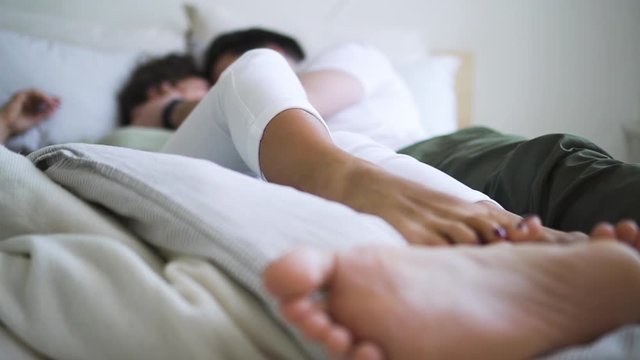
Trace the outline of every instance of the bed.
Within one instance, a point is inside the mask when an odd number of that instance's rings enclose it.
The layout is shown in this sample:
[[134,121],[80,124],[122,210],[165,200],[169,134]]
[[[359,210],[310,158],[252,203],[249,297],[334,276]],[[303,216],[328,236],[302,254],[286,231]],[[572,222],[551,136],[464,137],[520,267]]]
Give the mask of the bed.
[[[323,247],[322,237],[345,239],[352,245],[365,242],[363,235],[393,244],[402,242],[398,234],[380,219],[356,213],[340,205],[276,186],[242,187],[248,179],[204,161],[154,153],[171,134],[165,130],[132,128],[115,130],[115,111],[111,95],[134,63],[149,55],[188,50],[198,52],[213,32],[259,21],[255,19],[237,20],[241,16],[203,2],[184,4],[177,0],[113,1],[87,9],[81,0],[65,0],[66,6],[54,8],[45,1],[7,3],[0,13],[0,43],[14,55],[1,57],[1,69],[16,69],[0,75],[2,93],[33,85],[63,96],[66,105],[50,123],[15,140],[13,146],[30,150],[58,142],[25,156],[0,148],[0,359],[289,359],[324,358],[323,354],[283,323],[260,284],[259,274],[268,261],[290,250],[298,236],[316,237],[316,246]],[[393,60],[416,98],[430,136],[471,125],[472,54],[465,52],[428,52],[417,35],[403,31],[403,44],[389,42],[385,35],[369,39],[396,56]],[[639,329],[629,326],[589,344],[550,355],[547,359],[640,359]],[[246,209],[236,204],[249,203],[276,209],[249,227],[241,221]],[[238,192],[217,194],[215,181],[223,176],[238,184]],[[270,250],[257,255],[250,243],[278,239]],[[300,206],[310,210],[307,214],[291,213]],[[434,126],[429,118],[449,119]]]

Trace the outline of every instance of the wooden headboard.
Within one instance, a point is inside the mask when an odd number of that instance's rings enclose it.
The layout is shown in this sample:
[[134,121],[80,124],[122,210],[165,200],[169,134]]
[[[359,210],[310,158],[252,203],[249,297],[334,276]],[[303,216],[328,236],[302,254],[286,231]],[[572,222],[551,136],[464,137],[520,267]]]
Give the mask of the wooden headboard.
[[473,122],[472,116],[473,114],[473,97],[475,70],[474,63],[474,58],[472,53],[467,51],[450,50],[436,51],[432,51],[433,54],[438,55],[454,56],[460,59],[460,67],[457,75],[456,82],[457,107],[458,121],[458,128],[463,128],[471,126]]

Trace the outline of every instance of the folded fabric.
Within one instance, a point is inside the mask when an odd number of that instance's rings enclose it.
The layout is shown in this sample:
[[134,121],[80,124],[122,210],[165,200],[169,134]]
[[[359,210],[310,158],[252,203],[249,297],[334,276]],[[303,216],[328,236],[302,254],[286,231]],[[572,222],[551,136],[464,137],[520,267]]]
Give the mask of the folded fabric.
[[56,359],[177,359],[232,359],[245,358],[268,359],[303,359],[304,355],[291,339],[268,315],[253,297],[208,262],[200,259],[178,258],[167,263],[129,231],[106,210],[83,201],[47,177],[25,157],[11,152],[0,146],[0,295],[0,358],[17,359],[38,359],[42,357]]
[[[98,204],[114,213],[138,236],[161,250],[207,258],[258,299],[278,319],[276,306],[262,287],[261,275],[267,263],[299,245],[330,249],[375,243],[404,245],[405,241],[394,229],[380,218],[358,213],[345,206],[285,187],[267,183],[226,169],[207,161],[174,155],[153,153],[102,145],[68,144],[45,148],[31,154],[30,159],[52,179],[82,199]],[[321,352],[311,344],[300,341],[315,358],[323,358]],[[300,339],[299,335],[283,322],[283,326]]]
[[[205,161],[164,154],[157,154],[98,145],[70,144],[43,149],[31,155],[31,159],[49,176],[73,193],[112,211],[139,236],[160,249],[207,258],[217,267],[211,267],[210,263],[195,259],[168,267],[167,278],[178,279],[185,273],[190,281],[175,287],[183,289],[198,284],[201,291],[210,291],[227,310],[226,314],[232,313],[237,324],[261,350],[272,358],[295,358],[297,348],[285,339],[268,317],[259,315],[264,309],[278,320],[275,307],[260,285],[260,272],[269,261],[289,249],[301,245],[333,249],[367,243],[404,244],[400,236],[381,219],[356,213],[343,206],[286,188],[265,183],[230,171]],[[639,357],[640,347],[635,340],[640,336],[640,327],[632,326],[615,331],[591,344],[565,349],[554,354],[548,359],[626,359]],[[226,291],[234,288],[233,283],[216,283],[210,271],[220,268],[219,276],[232,278],[246,291],[245,306],[230,307],[230,302],[237,303],[237,295],[225,296]],[[318,348],[303,341],[298,333],[280,323],[294,336],[312,358],[325,358]],[[196,297],[191,299],[192,305],[203,301]],[[258,331],[266,328],[274,331]]]
[[271,340],[286,350],[277,358],[298,359],[291,352],[291,344],[276,326],[265,321],[266,314],[260,318],[261,309],[252,298],[234,289],[232,283],[207,263],[198,266],[198,260],[178,259],[168,265],[163,272],[166,277],[156,273],[130,249],[113,239],[102,236],[81,234],[59,234],[55,235],[24,235],[0,241],[0,319],[5,326],[37,353],[53,359],[213,359],[269,359],[244,333],[218,298],[222,297],[228,303],[230,297],[242,305],[239,309],[258,316],[255,323],[259,329],[270,332]]

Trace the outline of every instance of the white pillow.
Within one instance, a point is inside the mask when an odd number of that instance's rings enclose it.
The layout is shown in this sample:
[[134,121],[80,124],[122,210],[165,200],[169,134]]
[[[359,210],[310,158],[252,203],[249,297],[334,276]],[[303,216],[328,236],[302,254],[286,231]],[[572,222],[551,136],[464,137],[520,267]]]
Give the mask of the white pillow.
[[456,78],[460,65],[460,59],[454,56],[440,55],[432,55],[428,59],[396,63],[396,68],[410,90],[418,107],[423,127],[426,131],[428,137],[446,134],[458,129]]
[[36,128],[12,139],[8,145],[11,149],[32,150],[47,144],[80,141],[95,141],[109,133],[117,125],[116,94],[124,79],[128,76],[138,56],[138,52],[107,53],[23,35],[14,32],[0,30],[0,42],[4,49],[12,49],[3,53],[0,59],[0,101],[5,101],[16,91],[28,88],[36,88],[61,98],[62,104],[53,117]]

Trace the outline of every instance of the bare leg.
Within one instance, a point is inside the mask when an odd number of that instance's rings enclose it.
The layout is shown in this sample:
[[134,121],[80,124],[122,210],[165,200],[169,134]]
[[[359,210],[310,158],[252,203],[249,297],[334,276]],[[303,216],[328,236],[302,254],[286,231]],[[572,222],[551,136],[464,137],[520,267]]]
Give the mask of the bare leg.
[[281,113],[266,126],[260,145],[260,167],[268,181],[290,186],[346,205],[358,211],[380,216],[397,229],[409,242],[433,244],[492,242],[509,238],[526,238],[526,230],[517,227],[520,217],[492,205],[465,201],[454,196],[430,189],[429,184],[417,183],[390,173],[380,167],[344,152],[334,144],[319,120],[304,111],[292,109]]
[[[296,251],[273,263],[265,272],[265,286],[281,301],[283,314],[311,338],[323,344],[333,355],[364,359],[408,359],[425,358],[448,359],[502,359],[531,358],[562,347],[589,341],[619,326],[640,320],[640,261],[638,254],[625,245],[610,240],[569,246],[500,244],[481,248],[366,247],[335,254],[306,250]],[[325,304],[311,301],[310,293],[327,289]]]

